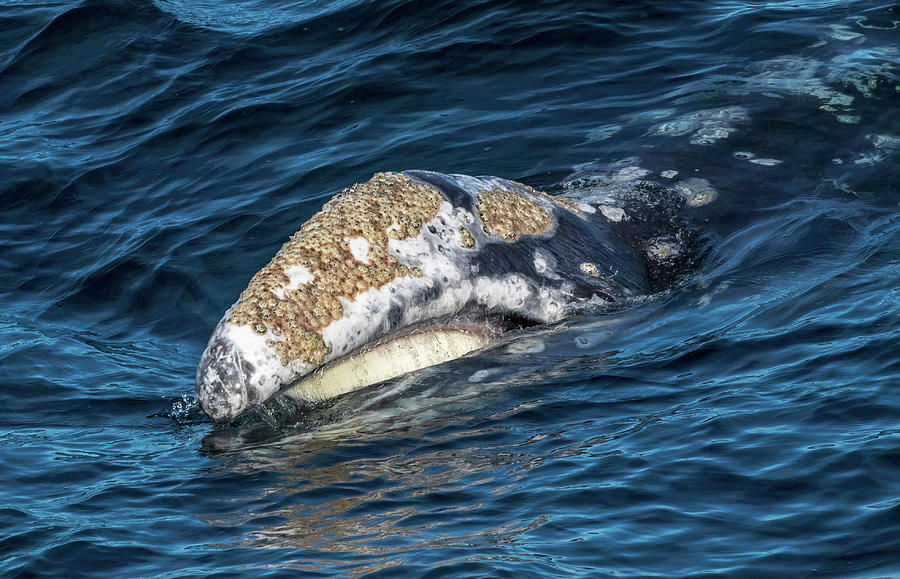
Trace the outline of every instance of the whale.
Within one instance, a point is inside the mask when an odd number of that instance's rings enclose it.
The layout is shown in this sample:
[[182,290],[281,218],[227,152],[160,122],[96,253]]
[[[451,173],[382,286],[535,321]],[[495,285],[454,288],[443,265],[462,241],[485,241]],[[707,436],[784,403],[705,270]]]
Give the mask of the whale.
[[196,371],[196,395],[201,408],[216,422],[229,422],[278,395],[303,403],[320,403],[410,372],[475,353],[508,332],[559,321],[579,313],[605,311],[669,288],[701,259],[701,236],[684,216],[685,209],[697,205],[681,189],[639,180],[632,183],[591,183],[552,195],[515,180],[411,170],[376,173],[370,180],[343,189],[307,220],[256,274],[215,326]]

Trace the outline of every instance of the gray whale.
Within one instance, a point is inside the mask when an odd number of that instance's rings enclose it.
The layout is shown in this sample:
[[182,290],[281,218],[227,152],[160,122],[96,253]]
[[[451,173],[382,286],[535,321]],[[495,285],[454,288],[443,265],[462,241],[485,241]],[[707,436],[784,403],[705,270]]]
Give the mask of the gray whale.
[[676,191],[647,183],[579,191],[577,197],[552,196],[512,180],[418,171],[375,174],[370,181],[344,189],[308,220],[256,275],[216,327],[201,358],[196,377],[197,398],[204,411],[217,422],[227,422],[278,393],[308,401],[325,400],[404,373],[465,355],[510,329],[555,322],[577,313],[603,309],[662,289],[695,258],[695,235],[679,216],[686,202]]

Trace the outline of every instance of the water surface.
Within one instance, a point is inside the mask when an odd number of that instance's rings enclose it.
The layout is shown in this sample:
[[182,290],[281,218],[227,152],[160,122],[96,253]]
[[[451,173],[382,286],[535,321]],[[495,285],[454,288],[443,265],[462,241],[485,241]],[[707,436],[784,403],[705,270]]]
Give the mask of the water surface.
[[[594,577],[607,575],[888,576],[900,573],[900,384],[900,215],[900,51],[900,6],[879,1],[546,3],[492,2],[155,1],[12,2],[0,9],[0,382],[3,417],[0,421],[0,574],[7,576],[99,576]],[[377,171],[406,169],[500,175],[557,193],[576,181],[644,176],[664,184],[704,178],[719,197],[693,215],[709,239],[710,255],[688,283],[617,310],[526,332],[478,356],[431,368],[303,413],[277,402],[231,426],[214,426],[193,400],[193,373],[213,326],[250,278],[328,197]]]

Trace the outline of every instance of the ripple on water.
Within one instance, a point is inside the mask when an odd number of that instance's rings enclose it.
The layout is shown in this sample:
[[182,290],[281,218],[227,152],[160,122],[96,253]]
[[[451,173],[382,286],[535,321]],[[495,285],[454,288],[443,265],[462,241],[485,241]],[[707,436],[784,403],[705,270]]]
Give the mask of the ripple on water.
[[[135,5],[101,1],[8,4],[0,31],[0,290],[0,451],[4,576],[170,576],[288,572],[322,576],[574,576],[715,573],[725,575],[896,575],[899,530],[896,378],[900,375],[897,207],[897,9],[882,3],[818,1],[795,6],[738,2],[686,5],[621,3],[604,7],[510,3],[211,3],[167,0]],[[192,398],[195,365],[214,323],[271,255],[331,194],[378,171],[416,168],[508,177],[570,192],[609,181],[627,188],[637,179],[656,180],[712,202],[689,209],[708,237],[709,255],[698,273],[676,288],[609,312],[519,333],[485,352],[317,406],[275,401],[231,425],[212,425]]]

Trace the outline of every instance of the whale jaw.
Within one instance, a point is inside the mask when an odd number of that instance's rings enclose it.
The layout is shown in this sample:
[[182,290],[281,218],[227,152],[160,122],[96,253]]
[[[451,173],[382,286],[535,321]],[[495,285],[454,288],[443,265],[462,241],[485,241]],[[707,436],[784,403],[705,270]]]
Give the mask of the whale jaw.
[[204,411],[216,422],[229,422],[249,408],[264,401],[279,392],[285,384],[312,370],[311,366],[295,362],[287,366],[283,365],[272,350],[261,337],[255,334],[248,327],[235,325],[228,322],[232,310],[228,310],[216,327],[202,356],[196,375],[196,388],[197,398]]
[[411,372],[459,358],[483,348],[506,331],[531,326],[539,322],[516,316],[459,316],[434,320],[393,332],[318,367],[294,361],[285,366],[266,344],[246,328],[229,323],[227,311],[213,333],[201,359],[196,376],[197,398],[203,410],[216,422],[230,422],[252,407],[280,393],[293,400],[308,403],[322,402]]
[[303,378],[284,392],[285,396],[300,401],[317,402],[326,400],[421,369],[459,358],[486,346],[500,331],[490,326],[469,324],[460,326],[438,326],[414,329],[383,340],[316,370],[310,375]]

